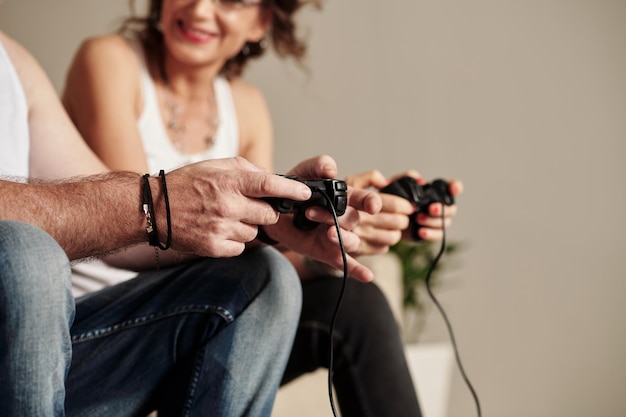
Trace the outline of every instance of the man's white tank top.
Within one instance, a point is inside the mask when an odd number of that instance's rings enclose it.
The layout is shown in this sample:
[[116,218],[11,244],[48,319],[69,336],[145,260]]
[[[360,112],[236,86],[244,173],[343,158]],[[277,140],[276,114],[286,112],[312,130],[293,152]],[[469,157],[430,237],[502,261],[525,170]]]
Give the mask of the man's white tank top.
[[29,170],[29,155],[30,145],[28,121],[28,106],[24,91],[17,74],[15,68],[1,42],[0,45],[0,178],[14,180],[27,178]]
[[[183,154],[176,149],[170,140],[160,112],[155,86],[148,71],[142,47],[137,41],[129,40],[140,63],[141,70],[140,75],[144,107],[138,121],[138,127],[148,161],[148,165],[151,173],[156,173],[161,169],[168,171],[184,165],[203,160],[238,156],[239,140],[238,124],[229,83],[224,77],[216,77],[213,85],[219,120],[219,124],[214,143],[210,148],[203,152],[196,154]],[[107,286],[114,285],[137,276],[137,272],[111,267],[99,260],[95,260],[78,264],[73,269],[73,290],[75,297],[99,290]]]

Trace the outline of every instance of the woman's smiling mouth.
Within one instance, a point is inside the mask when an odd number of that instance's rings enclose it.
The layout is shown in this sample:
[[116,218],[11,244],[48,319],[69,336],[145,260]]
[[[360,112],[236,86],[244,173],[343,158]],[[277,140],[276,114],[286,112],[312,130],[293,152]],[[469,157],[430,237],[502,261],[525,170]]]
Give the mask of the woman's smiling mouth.
[[178,20],[177,24],[181,34],[184,38],[190,41],[197,43],[202,43],[207,42],[217,37],[217,35],[207,31],[192,27],[186,25],[183,20]]

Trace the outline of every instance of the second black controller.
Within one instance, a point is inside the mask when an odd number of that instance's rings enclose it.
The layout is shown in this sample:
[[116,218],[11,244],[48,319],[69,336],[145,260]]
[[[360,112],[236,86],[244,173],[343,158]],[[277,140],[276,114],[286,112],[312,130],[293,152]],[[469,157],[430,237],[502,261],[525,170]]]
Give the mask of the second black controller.
[[269,197],[261,198],[270,204],[276,210],[281,213],[289,213],[293,211],[294,215],[293,221],[295,226],[301,230],[311,230],[319,224],[306,218],[305,213],[306,208],[313,206],[320,206],[328,209],[331,201],[337,216],[343,215],[346,211],[348,199],[347,190],[347,185],[344,181],[335,179],[324,179],[304,180],[294,176],[285,176],[287,178],[299,181],[305,184],[311,189],[312,193],[311,197],[305,201],[297,201],[285,198]]
[[394,181],[379,191],[383,193],[395,195],[405,198],[414,204],[416,208],[415,213],[410,216],[410,226],[412,237],[416,240],[421,240],[418,233],[419,226],[416,221],[415,216],[417,212],[428,214],[428,206],[433,203],[441,203],[445,205],[451,205],[455,204],[454,197],[450,192],[448,182],[442,179],[437,179],[428,184],[421,185],[412,177],[406,176]]

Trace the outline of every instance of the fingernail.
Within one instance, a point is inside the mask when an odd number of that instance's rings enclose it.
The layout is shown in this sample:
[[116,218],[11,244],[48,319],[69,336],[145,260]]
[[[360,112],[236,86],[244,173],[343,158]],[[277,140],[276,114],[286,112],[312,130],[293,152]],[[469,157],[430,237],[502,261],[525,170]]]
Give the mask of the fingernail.
[[305,186],[305,187],[301,189],[301,197],[305,200],[311,197],[311,189],[307,186]]
[[307,214],[312,217],[318,216],[320,212],[318,208],[314,206],[313,206],[308,209]]
[[328,174],[329,173],[334,172],[336,171],[335,166],[331,165],[324,165],[322,168],[323,172]]
[[428,237],[428,232],[426,228],[420,228],[418,232],[420,237],[420,238],[425,239],[429,238]]

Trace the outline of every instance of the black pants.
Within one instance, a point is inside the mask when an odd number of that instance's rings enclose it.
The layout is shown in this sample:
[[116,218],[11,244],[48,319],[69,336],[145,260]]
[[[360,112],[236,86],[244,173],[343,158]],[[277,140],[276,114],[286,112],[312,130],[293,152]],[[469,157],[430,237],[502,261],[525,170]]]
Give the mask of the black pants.
[[[399,328],[385,297],[376,285],[349,279],[334,330],[334,385],[337,395],[337,401],[343,417],[422,417],[404,354]],[[341,279],[334,277],[325,277],[303,283],[303,309],[292,352],[282,382],[286,384],[301,375],[321,367],[329,368],[329,328],[342,283]]]

